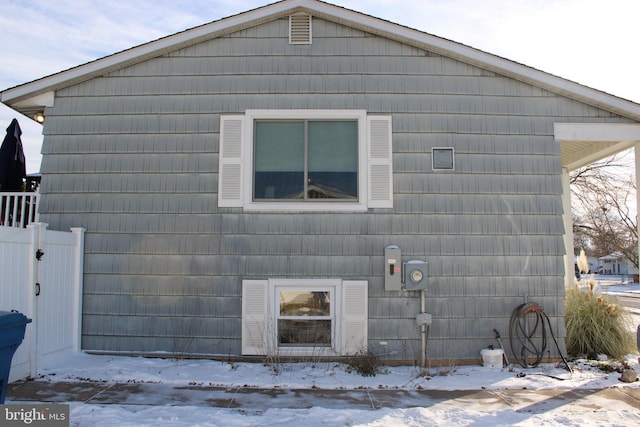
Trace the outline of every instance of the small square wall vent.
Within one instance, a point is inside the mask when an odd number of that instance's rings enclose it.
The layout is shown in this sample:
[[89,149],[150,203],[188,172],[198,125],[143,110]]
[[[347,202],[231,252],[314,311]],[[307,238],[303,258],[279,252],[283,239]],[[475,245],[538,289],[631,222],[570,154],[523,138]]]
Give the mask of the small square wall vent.
[[454,149],[450,147],[432,147],[432,166],[433,170],[454,170],[455,165],[454,154]]
[[289,16],[289,44],[311,44],[312,38],[312,19],[311,15],[303,13],[300,13]]

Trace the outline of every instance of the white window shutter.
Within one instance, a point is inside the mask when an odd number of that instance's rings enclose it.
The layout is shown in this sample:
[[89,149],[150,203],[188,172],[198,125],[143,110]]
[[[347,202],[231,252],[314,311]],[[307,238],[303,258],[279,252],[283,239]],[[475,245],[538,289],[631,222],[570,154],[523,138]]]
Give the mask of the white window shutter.
[[342,301],[341,338],[341,355],[352,355],[367,350],[368,330],[368,281],[342,281]]
[[392,146],[392,124],[390,116],[369,116],[367,119],[369,143],[368,174],[369,179],[368,192],[368,208],[393,208],[393,169]]
[[220,131],[219,158],[218,187],[218,207],[243,207],[243,196],[242,192],[243,186],[242,178],[243,172],[243,144],[244,116],[221,116]]
[[266,327],[269,322],[268,315],[268,281],[264,280],[243,280],[242,285],[242,355],[264,355],[268,354],[268,337],[264,334],[273,333]]

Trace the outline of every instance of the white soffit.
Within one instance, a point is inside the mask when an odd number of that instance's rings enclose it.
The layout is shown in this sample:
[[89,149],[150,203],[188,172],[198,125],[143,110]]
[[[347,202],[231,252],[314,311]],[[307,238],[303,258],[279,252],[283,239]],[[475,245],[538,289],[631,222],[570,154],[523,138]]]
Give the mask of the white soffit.
[[560,144],[561,152],[561,165],[571,171],[603,159],[624,150],[634,147],[640,142],[640,124],[612,124],[602,123],[598,124],[588,123],[555,123],[554,128],[554,138]]
[[45,107],[54,107],[55,93],[53,90],[48,92],[42,93],[30,98],[25,99],[14,104],[13,103],[14,107],[20,109],[24,108]]

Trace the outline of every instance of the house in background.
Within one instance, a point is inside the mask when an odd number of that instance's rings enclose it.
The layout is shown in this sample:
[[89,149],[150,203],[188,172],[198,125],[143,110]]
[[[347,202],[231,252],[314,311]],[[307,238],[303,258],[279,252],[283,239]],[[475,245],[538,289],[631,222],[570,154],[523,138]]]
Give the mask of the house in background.
[[597,268],[598,274],[613,275],[638,275],[638,270],[621,252],[615,252],[608,255],[598,258],[598,266]]
[[[215,356],[341,356],[368,350],[395,361],[437,360],[477,362],[480,350],[494,343],[494,328],[506,335],[512,310],[526,301],[539,303],[549,317],[556,337],[565,337],[563,295],[574,276],[568,171],[639,143],[640,105],[445,39],[330,4],[312,0],[285,0],[166,37],[2,92],[1,102],[27,115],[45,114],[40,217],[52,230],[86,227],[82,349],[102,352],[200,354]],[[429,267],[403,278],[402,264],[408,260],[426,261]]]

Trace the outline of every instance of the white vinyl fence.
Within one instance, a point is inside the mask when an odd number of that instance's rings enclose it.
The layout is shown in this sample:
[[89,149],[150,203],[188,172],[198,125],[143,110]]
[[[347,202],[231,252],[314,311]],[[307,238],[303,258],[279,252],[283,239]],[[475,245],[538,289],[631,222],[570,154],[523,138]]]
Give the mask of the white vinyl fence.
[[25,338],[13,357],[9,381],[39,374],[41,363],[68,352],[80,351],[84,238],[85,228],[72,228],[70,232],[49,231],[44,223],[32,223],[23,228],[0,226],[0,311],[17,310],[32,319],[32,323],[27,324]]

